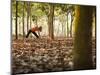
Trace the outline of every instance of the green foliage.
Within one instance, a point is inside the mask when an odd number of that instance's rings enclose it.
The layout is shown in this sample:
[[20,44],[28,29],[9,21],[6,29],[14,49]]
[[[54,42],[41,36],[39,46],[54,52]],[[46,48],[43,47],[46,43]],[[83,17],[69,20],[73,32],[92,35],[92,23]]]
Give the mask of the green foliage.
[[31,10],[32,8],[31,12],[32,16],[32,20],[34,21],[43,16],[47,14],[46,4],[42,3],[31,3]]
[[12,8],[11,6],[12,10],[12,16],[15,16],[16,10],[16,1],[14,0],[12,0]]
[[23,2],[18,2],[18,16],[20,17],[24,14],[22,13],[23,11]]
[[[25,8],[25,13],[27,13],[28,5],[28,3],[32,3],[30,5],[32,15],[39,17],[46,15],[47,17],[49,14],[49,8],[50,10],[49,4],[51,3],[35,3],[26,1],[25,3],[24,10]],[[53,4],[54,6],[54,15],[57,16],[58,16],[62,14],[66,14],[69,9],[73,11],[74,11],[74,9],[73,5],[61,4]],[[25,1],[18,1],[18,16],[21,17],[22,16],[23,6],[23,2]],[[16,10],[15,5],[16,7],[16,1],[14,0],[12,2],[12,12],[13,16],[15,16]]]

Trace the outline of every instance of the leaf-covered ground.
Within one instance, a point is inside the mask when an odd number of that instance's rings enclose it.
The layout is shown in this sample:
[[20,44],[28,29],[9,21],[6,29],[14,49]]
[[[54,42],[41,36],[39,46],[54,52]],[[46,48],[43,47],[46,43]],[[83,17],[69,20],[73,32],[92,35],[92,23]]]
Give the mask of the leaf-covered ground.
[[[24,73],[29,73],[44,72],[48,72],[61,71],[72,70],[73,66],[72,57],[73,42],[72,38],[62,39],[64,40],[60,39],[54,40],[53,41],[49,41],[49,40],[45,38],[35,39],[29,38],[31,39],[25,39],[13,40],[12,43],[12,70],[13,74]],[[93,55],[95,59],[95,40],[93,40]]]

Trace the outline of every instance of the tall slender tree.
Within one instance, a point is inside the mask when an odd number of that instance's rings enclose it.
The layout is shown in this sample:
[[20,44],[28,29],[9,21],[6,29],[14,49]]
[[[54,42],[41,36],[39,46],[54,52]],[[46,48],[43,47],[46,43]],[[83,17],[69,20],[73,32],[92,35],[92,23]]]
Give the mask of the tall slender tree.
[[[29,9],[30,13],[30,29],[32,25],[32,5],[31,1],[29,7],[30,11]],[[30,35],[31,37],[33,36],[31,35]]]
[[25,29],[24,23],[24,19],[25,15],[24,12],[25,2],[23,2],[23,39],[25,35],[25,33],[24,29]]
[[30,27],[31,29],[32,21],[32,16],[31,9],[32,7],[30,2]]
[[27,33],[29,29],[29,12],[30,14],[29,8],[30,2],[27,2]]
[[69,32],[68,21],[68,13],[70,12],[67,12],[67,37],[69,37]]
[[93,12],[93,7],[91,6],[76,6],[75,9],[75,18],[76,16],[75,21],[75,34],[74,38],[75,36],[74,43],[74,51],[73,49],[74,57],[73,61],[74,63],[74,68],[75,70],[79,70],[80,68],[80,70],[85,69],[91,69],[93,68],[92,55],[92,24],[93,20],[92,22],[93,18],[92,16]]
[[70,28],[70,32],[69,30],[70,36],[71,38],[72,36],[72,30],[74,17],[75,13],[75,9],[73,5],[69,8],[70,13],[69,11],[71,17]]
[[49,3],[51,4],[49,4],[49,9],[48,20],[48,24],[49,36],[51,39],[54,39],[54,30],[53,23],[54,11],[54,4]]
[[18,1],[16,1],[16,15],[15,28],[15,36],[16,34],[15,39],[18,39]]
[[72,37],[72,27],[73,17],[72,12],[74,11],[69,12],[71,13],[71,18],[70,29],[70,37]]

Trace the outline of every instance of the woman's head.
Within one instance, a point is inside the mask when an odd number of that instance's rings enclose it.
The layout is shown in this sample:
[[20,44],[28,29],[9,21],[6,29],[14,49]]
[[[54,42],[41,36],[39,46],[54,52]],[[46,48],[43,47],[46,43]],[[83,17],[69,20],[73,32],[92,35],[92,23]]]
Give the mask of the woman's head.
[[41,27],[40,25],[39,30],[42,31],[42,26]]

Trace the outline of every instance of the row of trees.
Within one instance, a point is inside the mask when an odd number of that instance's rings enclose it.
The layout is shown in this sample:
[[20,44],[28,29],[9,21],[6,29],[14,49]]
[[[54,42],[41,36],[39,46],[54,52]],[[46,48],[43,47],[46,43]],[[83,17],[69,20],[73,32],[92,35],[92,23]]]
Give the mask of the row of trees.
[[[12,2],[12,18],[15,18],[15,31],[16,39],[18,39],[18,23],[20,23],[18,20],[18,18],[22,18],[23,22],[22,20],[23,25],[22,30],[23,28],[23,38],[25,35],[25,29],[24,31],[25,27],[25,16],[27,16],[27,32],[29,28],[29,19],[31,19],[31,7],[30,4],[31,6],[30,2],[25,3],[27,2],[21,2],[14,0]],[[31,20],[30,21],[30,28],[31,26]]]
[[[56,17],[63,14],[65,17],[66,15],[67,20],[66,18],[67,25],[66,23],[67,35],[68,37],[70,33],[71,38],[72,36],[72,25],[74,13],[74,6],[70,5],[59,4],[47,3],[34,3],[30,2],[26,1],[28,2],[22,1],[24,2],[18,1],[13,0],[12,3],[12,15],[13,13],[12,17],[15,17],[15,31],[16,39],[18,39],[18,18],[22,18],[23,20],[22,19],[23,27],[23,38],[25,34],[25,17],[27,17],[27,32],[31,26],[32,22],[33,22],[37,25],[38,25],[37,22],[38,24],[38,19],[41,17],[46,16],[47,20],[48,30],[48,34],[50,38],[54,39],[54,25],[53,27],[55,17]],[[68,15],[72,16],[71,17],[71,20],[69,24],[68,22]],[[63,28],[64,24],[62,24],[62,29],[64,32]],[[60,19],[64,18],[62,17],[64,16],[60,16]],[[70,27],[68,26],[70,23]]]
[[[76,70],[81,69],[91,69],[93,68],[92,51],[92,31],[93,13],[95,18],[96,18],[96,7],[94,6],[86,6],[70,5],[59,4],[47,3],[39,3],[23,2],[14,1],[12,2],[13,6],[13,17],[15,17],[15,25],[16,25],[15,27],[16,39],[18,39],[17,27],[18,25],[17,26],[18,21],[18,17],[23,17],[23,35],[25,35],[24,25],[25,21],[24,18],[27,14],[27,31],[29,28],[29,20],[30,22],[30,27],[31,25],[31,21],[34,21],[36,24],[37,25],[38,18],[43,17],[41,16],[46,16],[48,25],[48,33],[50,38],[53,39],[54,39],[54,28],[53,24],[55,17],[60,15],[63,14],[66,16],[67,20],[66,19],[67,25],[66,23],[67,33],[68,37],[70,33],[71,38],[72,36],[73,19],[75,24],[74,28],[75,30],[74,35],[75,33],[74,38],[74,44],[73,55],[74,55],[73,57],[74,67]],[[68,25],[68,14],[72,15],[71,16],[70,28]],[[74,19],[75,17],[75,21]],[[36,10],[37,9],[39,10]]]

